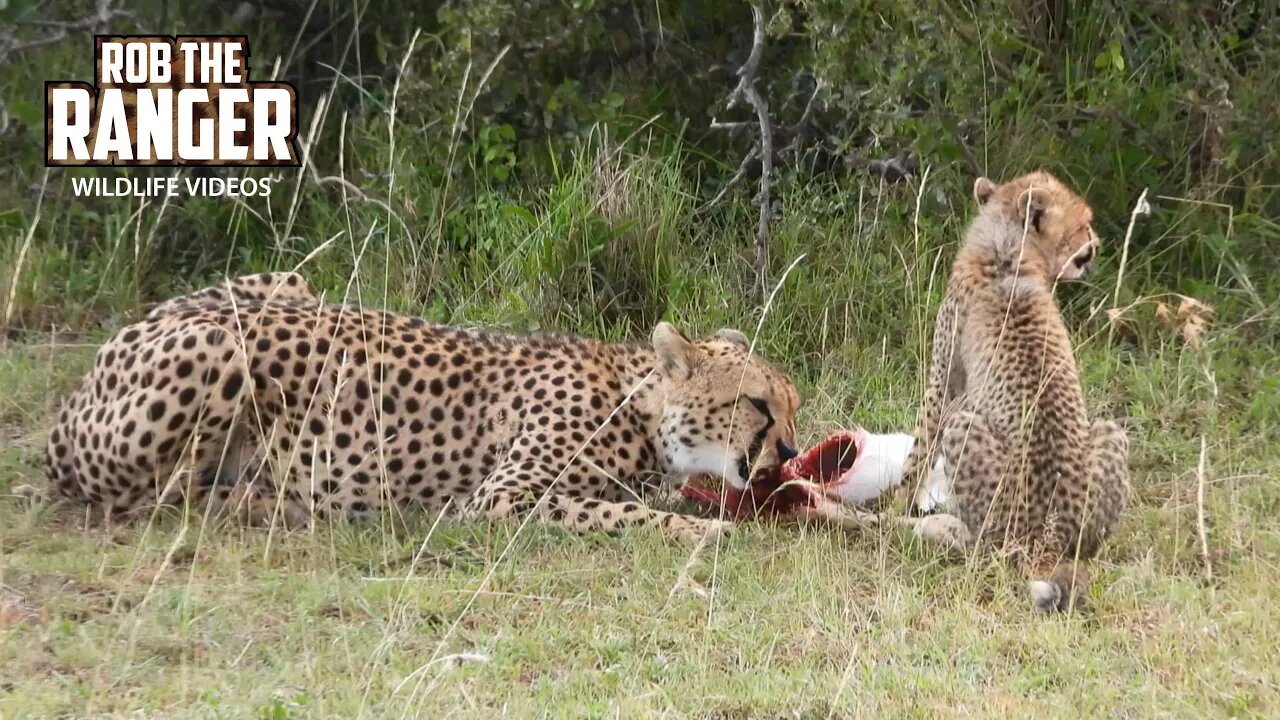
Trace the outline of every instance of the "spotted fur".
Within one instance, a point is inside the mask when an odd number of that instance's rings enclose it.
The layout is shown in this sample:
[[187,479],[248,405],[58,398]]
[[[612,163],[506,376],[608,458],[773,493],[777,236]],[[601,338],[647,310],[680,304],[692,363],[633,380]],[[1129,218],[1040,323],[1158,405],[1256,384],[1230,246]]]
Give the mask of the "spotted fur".
[[[915,445],[907,464],[905,487],[916,488],[913,505],[929,497],[946,497],[974,539],[1014,549],[1033,579],[1033,597],[1041,609],[1063,609],[1076,603],[1088,580],[1081,560],[1092,558],[1119,518],[1128,495],[1127,436],[1113,421],[1089,421],[1071,343],[1053,294],[1057,280],[1076,280],[1088,270],[1099,248],[1090,208],[1078,195],[1047,173],[1037,172],[999,186],[982,177],[974,187],[979,210],[954,265],[944,301],[937,316],[929,381],[918,419]],[[930,470],[941,462],[944,472],[931,474],[951,488],[930,487]]]
[[743,334],[726,330],[702,341],[688,341],[667,323],[658,324],[650,346],[608,344],[580,337],[538,334],[518,336],[437,326],[412,317],[321,303],[296,273],[245,276],[165,303],[103,344],[87,377],[65,401],[48,443],[48,472],[58,492],[117,514],[158,504],[211,499],[262,519],[277,514],[292,523],[333,514],[367,518],[385,510],[462,508],[475,515],[499,519],[532,511],[541,519],[582,531],[615,531],[628,526],[654,524],[687,539],[726,529],[726,523],[653,510],[638,500],[642,486],[672,475],[713,471],[742,486],[755,467],[774,465],[791,456],[798,392],[782,372],[750,353]]

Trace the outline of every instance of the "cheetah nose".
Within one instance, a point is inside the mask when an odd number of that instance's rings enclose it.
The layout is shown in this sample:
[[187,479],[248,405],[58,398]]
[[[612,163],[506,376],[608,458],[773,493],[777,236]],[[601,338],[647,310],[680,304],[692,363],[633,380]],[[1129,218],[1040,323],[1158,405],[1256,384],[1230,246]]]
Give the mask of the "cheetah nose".
[[785,462],[798,456],[798,451],[785,441],[779,440],[777,443],[777,450],[780,461]]

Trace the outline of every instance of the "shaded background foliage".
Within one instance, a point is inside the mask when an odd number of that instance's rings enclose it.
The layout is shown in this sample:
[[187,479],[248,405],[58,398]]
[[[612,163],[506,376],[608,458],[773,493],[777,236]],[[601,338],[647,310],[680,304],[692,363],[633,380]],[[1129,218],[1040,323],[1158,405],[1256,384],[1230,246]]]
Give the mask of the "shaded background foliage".
[[[751,7],[737,0],[478,0],[470,2],[251,0],[233,7],[140,0],[101,22],[98,2],[67,2],[54,7],[19,0],[3,10],[13,24],[0,39],[6,131],[0,146],[0,198],[11,261],[34,212],[32,187],[40,182],[40,80],[89,75],[92,30],[248,33],[259,78],[274,65],[301,90],[304,132],[322,101],[330,111],[308,149],[320,176],[338,173],[403,214],[382,224],[386,283],[405,291],[404,303],[447,320],[446,301],[500,275],[526,235],[540,235],[521,268],[545,304],[493,315],[535,325],[571,326],[590,314],[627,335],[665,313],[682,271],[669,256],[687,246],[726,249],[709,238],[733,235],[746,263],[753,178],[704,212],[753,141],[753,130],[713,132],[711,119],[752,120],[747,108],[726,112],[723,102],[750,47]],[[919,197],[927,245],[952,242],[930,218],[964,214],[974,175],[1002,178],[1044,166],[1078,186],[1095,206],[1104,235],[1119,239],[1140,191],[1175,198],[1133,234],[1141,277],[1164,290],[1239,292],[1254,313],[1267,310],[1275,293],[1258,287],[1274,272],[1280,135],[1274,68],[1280,65],[1280,24],[1274,4],[1219,1],[1158,3],[1015,0],[996,2],[813,0],[767,4],[768,40],[759,80],[777,133],[776,235],[793,222],[824,224],[872,203],[900,221],[915,216],[917,184],[892,185],[869,171],[876,162],[910,153],[929,171],[933,188]],[[357,207],[333,184],[301,187],[295,218],[265,234],[233,203],[191,198],[156,223],[145,251],[112,260],[132,222],[115,201],[71,198],[65,172],[54,171],[46,197],[56,211],[35,233],[36,252],[24,258],[31,280],[17,279],[15,327],[82,323],[218,274],[281,264],[339,231],[352,211],[380,223],[378,208]],[[648,180],[626,183],[630,196],[646,188],[658,195],[616,203],[619,152]],[[730,316],[747,312],[741,266],[727,273]],[[350,256],[314,270],[334,285],[354,268]],[[51,12],[70,29],[60,41],[34,20]],[[790,259],[775,249],[769,267],[773,280]],[[387,129],[397,85],[394,138]],[[123,282],[99,278],[103,272],[131,275]]]
[[[851,171],[863,159],[911,149],[933,165],[957,165],[965,173],[1013,174],[1037,163],[1052,165],[1084,186],[1096,183],[1108,188],[1096,201],[1109,213],[1120,215],[1141,187],[1172,187],[1233,203],[1246,213],[1275,201],[1264,179],[1276,177],[1275,99],[1269,92],[1278,53],[1276,11],[1262,3],[1213,2],[1136,5],[1130,2],[1072,3],[1043,0],[965,4],[945,2],[890,3],[835,1],[776,4],[768,8],[770,37],[762,73],[776,122],[797,119],[817,80],[824,82],[815,123],[805,131],[807,153],[789,163],[800,173]],[[624,127],[661,112],[661,122],[698,148],[723,152],[722,141],[707,129],[749,48],[750,14],[742,2],[684,0],[680,2],[445,2],[426,25],[430,71],[408,106],[425,116],[449,117],[457,94],[439,90],[459,87],[496,61],[495,71],[474,105],[475,128],[509,124],[523,144],[581,135],[601,121]],[[395,30],[379,25],[367,55],[385,59],[396,51],[378,49]],[[396,17],[391,3],[383,13],[370,9],[369,16]],[[439,141],[447,141],[448,123],[439,124]],[[400,33],[413,32],[397,18]]]

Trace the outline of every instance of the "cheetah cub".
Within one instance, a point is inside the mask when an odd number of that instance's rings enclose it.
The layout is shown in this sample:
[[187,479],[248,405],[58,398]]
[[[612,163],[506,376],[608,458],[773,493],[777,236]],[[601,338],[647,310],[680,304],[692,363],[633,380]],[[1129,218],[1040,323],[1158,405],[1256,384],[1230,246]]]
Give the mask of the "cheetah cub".
[[1119,517],[1129,494],[1128,441],[1124,431],[1110,420],[1089,422],[1069,336],[1052,293],[1057,282],[1078,280],[1090,269],[1100,244],[1091,226],[1092,211],[1082,198],[1050,174],[1037,171],[1002,185],[980,177],[973,189],[979,209],[954,264],[947,291],[936,320],[931,369],[902,486],[913,493],[908,512],[915,516],[941,508],[955,514],[920,517],[914,526],[920,536],[950,544],[975,542],[1008,550],[1028,577],[1034,606],[1044,611],[1067,610],[1079,604],[1089,581],[1083,562],[1093,557]]

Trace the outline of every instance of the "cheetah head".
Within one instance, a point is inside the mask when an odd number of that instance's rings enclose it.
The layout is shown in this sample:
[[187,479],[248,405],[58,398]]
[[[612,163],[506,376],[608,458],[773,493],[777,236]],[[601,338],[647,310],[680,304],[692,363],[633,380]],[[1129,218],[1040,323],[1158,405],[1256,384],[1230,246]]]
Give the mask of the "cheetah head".
[[1048,173],[1042,171],[1028,174],[1000,186],[984,177],[975,181],[974,194],[980,208],[979,223],[990,223],[992,232],[982,232],[981,236],[997,244],[996,251],[1003,255],[1023,258],[1023,264],[1052,282],[1058,280],[1070,281],[1079,280],[1091,269],[1100,247],[1100,240],[1091,225],[1093,214],[1087,203],[1069,187]]
[[747,337],[737,330],[722,330],[702,340],[690,341],[665,321],[656,327],[651,338],[656,356],[656,376],[664,397],[661,426],[661,444],[669,471],[681,475],[710,474],[725,478],[733,487],[745,488],[753,473],[768,470],[795,456],[795,416],[800,404],[800,395],[790,380],[777,368],[752,353]]

